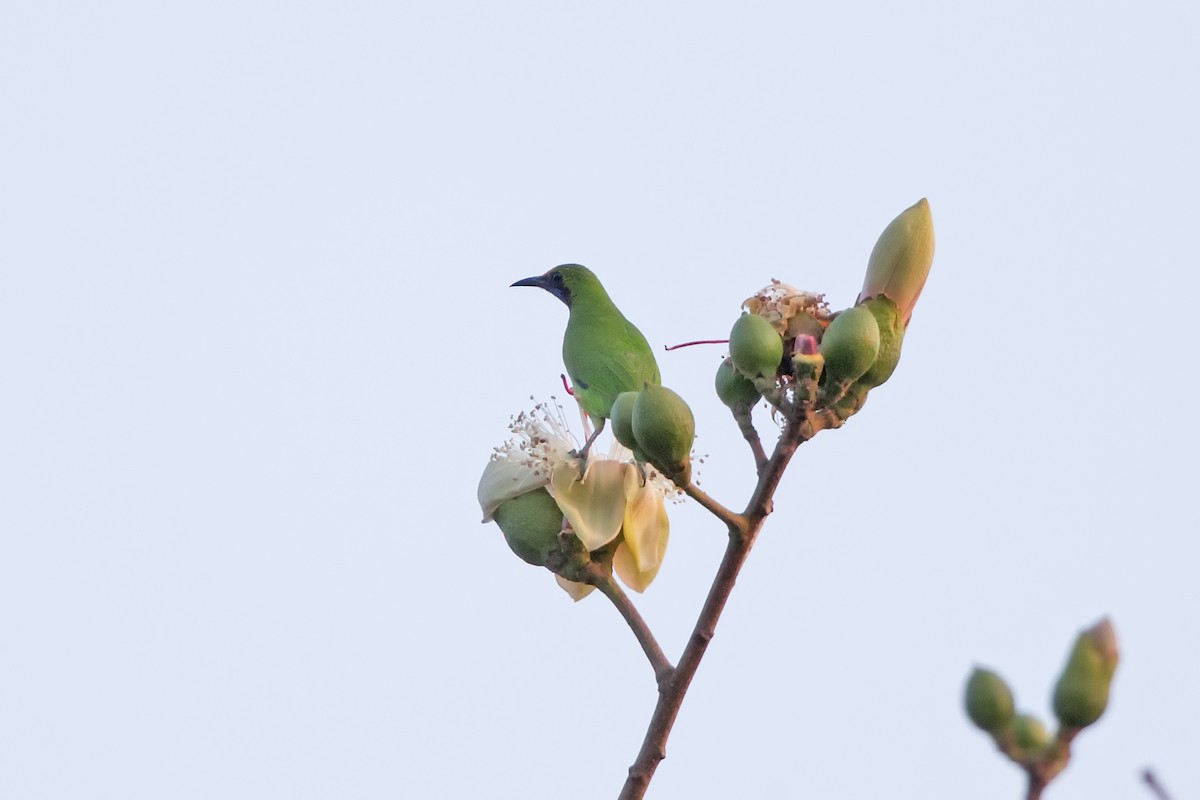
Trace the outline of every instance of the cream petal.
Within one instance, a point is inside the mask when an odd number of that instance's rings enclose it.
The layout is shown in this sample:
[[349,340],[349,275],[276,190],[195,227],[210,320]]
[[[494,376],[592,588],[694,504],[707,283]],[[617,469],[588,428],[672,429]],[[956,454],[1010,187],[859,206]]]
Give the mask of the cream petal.
[[591,585],[568,580],[556,574],[555,578],[558,584],[576,603],[591,593],[595,587]]
[[626,509],[625,484],[627,471],[635,471],[634,465],[606,460],[598,460],[590,462],[583,480],[579,480],[578,467],[567,462],[552,470],[549,490],[573,529],[588,551],[593,551],[609,543],[621,532]]
[[550,481],[547,474],[538,472],[525,465],[504,459],[496,459],[488,462],[480,479],[477,495],[483,514],[483,522],[491,521],[497,507],[508,500],[547,485]]
[[669,531],[669,522],[665,509],[662,494],[650,483],[643,484],[635,468],[628,470],[624,484],[626,503],[623,525],[624,538],[639,572],[656,571],[664,555]]
[[654,564],[651,568],[644,570],[639,569],[630,550],[626,541],[622,541],[614,553],[613,560],[613,567],[614,571],[624,584],[632,590],[640,593],[644,591],[655,578],[662,562]]

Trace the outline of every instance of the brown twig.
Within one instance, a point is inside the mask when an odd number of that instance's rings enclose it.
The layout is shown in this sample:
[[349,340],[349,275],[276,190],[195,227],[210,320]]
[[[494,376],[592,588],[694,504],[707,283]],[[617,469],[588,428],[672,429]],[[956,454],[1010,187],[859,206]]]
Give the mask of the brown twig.
[[673,674],[674,668],[666,657],[650,629],[628,596],[612,576],[611,572],[597,574],[590,582],[609,599],[621,614],[633,632],[653,668],[657,683],[661,687]]
[[1040,800],[1045,787],[1065,769],[1069,762],[1071,753],[1070,749],[1072,741],[1078,735],[1080,728],[1060,728],[1053,742],[1046,748],[1031,752],[1020,749],[1010,736],[997,741],[999,749],[1025,770],[1028,778],[1026,800]]
[[[730,527],[730,536],[726,551],[692,633],[677,666],[667,681],[659,685],[659,697],[643,742],[619,796],[620,800],[642,800],[658,765],[665,757],[666,742],[692,679],[715,632],[717,624],[740,571],[771,509],[772,497],[786,467],[799,444],[811,435],[811,427],[788,424],[772,455],[760,472],[760,478],[745,512],[740,515],[734,515],[698,490],[696,499]],[[734,526],[739,520],[743,527]]]
[[750,409],[734,410],[733,415],[742,434],[750,446],[754,457],[757,471],[760,475],[767,462],[767,457],[759,435],[752,423]]
[[723,522],[724,522],[731,532],[737,532],[740,536],[746,531],[747,522],[745,517],[730,510],[712,498],[690,481],[682,487],[686,494]]
[[1171,800],[1170,795],[1158,780],[1154,772],[1149,768],[1145,768],[1141,776],[1143,781],[1155,795],[1158,800]]

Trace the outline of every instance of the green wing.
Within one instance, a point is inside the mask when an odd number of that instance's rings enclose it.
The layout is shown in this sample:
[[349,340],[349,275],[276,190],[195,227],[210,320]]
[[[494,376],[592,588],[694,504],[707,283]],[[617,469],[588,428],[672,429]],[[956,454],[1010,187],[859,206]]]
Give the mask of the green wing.
[[656,361],[648,342],[638,329],[617,313],[609,319],[572,319],[568,324],[563,343],[563,358],[577,398],[586,413],[595,418],[608,419],[615,397],[622,392],[641,390],[646,382],[659,384],[661,380]]

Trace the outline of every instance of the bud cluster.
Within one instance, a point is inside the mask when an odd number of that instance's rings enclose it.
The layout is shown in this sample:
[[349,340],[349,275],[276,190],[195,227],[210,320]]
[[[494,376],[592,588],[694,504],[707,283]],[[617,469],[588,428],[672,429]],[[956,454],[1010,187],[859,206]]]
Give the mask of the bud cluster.
[[907,321],[928,275],[933,255],[933,228],[928,202],[923,199],[889,223],[872,252],[863,288],[854,307],[832,313],[821,295],[797,290],[777,281],[743,303],[747,311],[734,324],[729,336],[729,357],[719,366],[715,380],[717,395],[742,420],[760,397],[789,416],[821,415],[827,427],[835,427],[862,408],[869,391],[887,381],[897,366]]
[[677,393],[660,385],[646,384],[640,392],[624,392],[615,399],[611,412],[614,436],[623,445],[631,450],[639,463],[648,461],[664,475],[682,486],[690,480],[690,456],[695,434],[695,421],[689,406]]
[[1112,622],[1106,618],[1079,634],[1053,692],[1053,711],[1059,723],[1058,734],[1052,738],[1044,724],[1032,714],[1015,712],[1013,693],[1004,680],[996,673],[983,668],[975,668],[966,682],[964,703],[967,716],[976,727],[990,735],[1004,753],[1027,770],[1051,777],[1065,767],[1069,754],[1068,745],[1080,730],[1096,722],[1107,708],[1110,686],[1119,658]]

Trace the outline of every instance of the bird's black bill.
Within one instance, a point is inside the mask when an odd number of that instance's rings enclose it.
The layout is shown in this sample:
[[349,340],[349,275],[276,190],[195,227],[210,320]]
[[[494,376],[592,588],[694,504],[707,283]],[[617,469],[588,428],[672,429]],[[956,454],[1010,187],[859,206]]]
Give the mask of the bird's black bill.
[[563,273],[558,267],[543,275],[522,279],[510,285],[514,287],[521,286],[531,286],[544,289],[557,297],[570,307],[571,303],[570,293],[564,281]]

